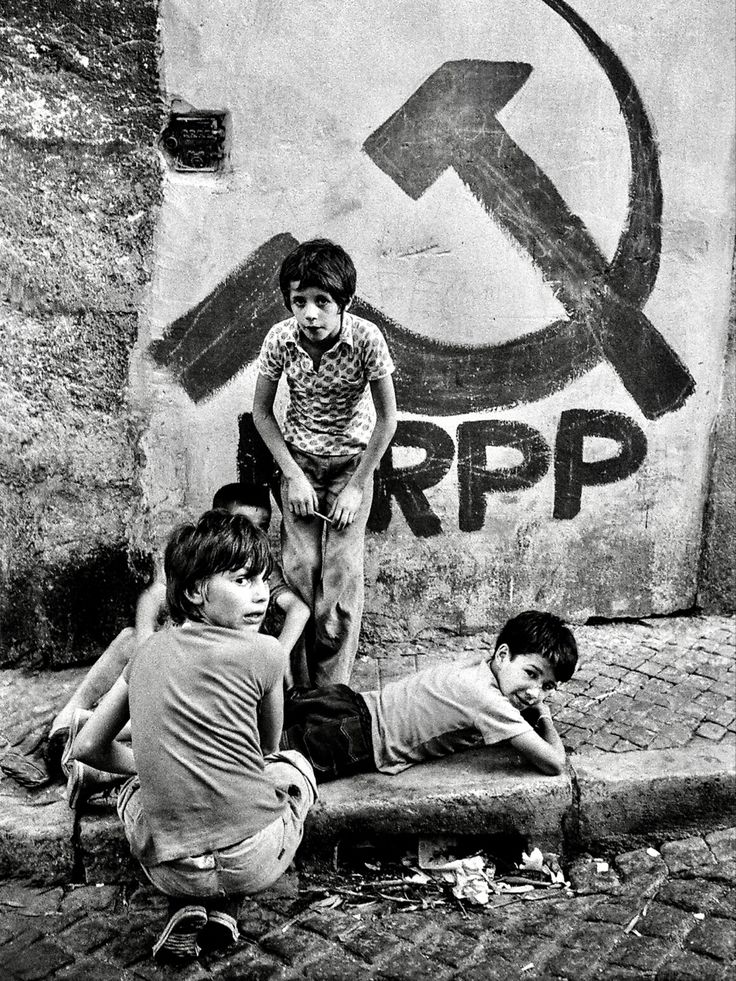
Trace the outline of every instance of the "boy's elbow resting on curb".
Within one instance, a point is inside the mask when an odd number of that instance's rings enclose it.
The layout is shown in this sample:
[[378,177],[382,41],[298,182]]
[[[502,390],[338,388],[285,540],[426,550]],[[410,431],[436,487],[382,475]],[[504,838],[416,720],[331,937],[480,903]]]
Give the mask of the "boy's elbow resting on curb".
[[561,743],[557,745],[552,745],[544,740],[536,733],[526,733],[510,740],[512,747],[529,761],[533,765],[545,775],[560,775],[566,771],[566,756],[564,748]]
[[550,747],[546,751],[528,753],[528,752],[521,751],[525,758],[541,772],[546,775],[555,776],[563,774],[566,769],[566,757],[564,749],[557,750]]
[[552,775],[556,776],[564,773],[566,769],[566,759],[564,755],[558,760],[533,761],[539,770],[546,775]]

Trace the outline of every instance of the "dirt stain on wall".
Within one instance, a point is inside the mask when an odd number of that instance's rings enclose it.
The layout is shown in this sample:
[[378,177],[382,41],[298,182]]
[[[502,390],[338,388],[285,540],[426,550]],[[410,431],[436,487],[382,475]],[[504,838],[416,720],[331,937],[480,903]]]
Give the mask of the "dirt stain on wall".
[[141,518],[136,444],[140,423],[129,414],[127,384],[130,354],[137,335],[139,306],[150,277],[151,240],[161,183],[154,145],[160,122],[155,4],[136,0],[5,0],[0,25],[0,153],[4,162],[0,200],[0,392],[4,410],[2,450],[0,454],[0,663],[55,664],[92,656],[128,618],[143,575],[127,544],[130,525]]

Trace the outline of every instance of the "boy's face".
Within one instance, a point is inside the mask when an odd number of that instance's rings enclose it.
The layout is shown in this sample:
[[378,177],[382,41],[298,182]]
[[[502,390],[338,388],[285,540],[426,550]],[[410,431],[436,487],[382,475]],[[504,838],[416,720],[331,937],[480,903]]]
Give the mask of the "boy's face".
[[342,311],[329,292],[317,287],[300,288],[298,281],[292,281],[290,285],[290,301],[292,311],[297,321],[300,331],[307,341],[318,347],[328,348],[336,340],[340,330],[342,319]]
[[499,647],[491,662],[491,668],[501,691],[518,710],[543,702],[547,695],[557,687],[554,671],[548,660],[536,653],[520,654],[512,658],[508,647],[504,644]]
[[267,509],[256,505],[237,505],[228,509],[230,513],[244,516],[256,527],[265,532],[267,531],[270,523],[270,514]]
[[190,596],[191,601],[200,608],[204,622],[239,631],[258,632],[266,612],[269,598],[269,587],[262,574],[247,576],[244,569],[238,569],[215,574],[199,584]]

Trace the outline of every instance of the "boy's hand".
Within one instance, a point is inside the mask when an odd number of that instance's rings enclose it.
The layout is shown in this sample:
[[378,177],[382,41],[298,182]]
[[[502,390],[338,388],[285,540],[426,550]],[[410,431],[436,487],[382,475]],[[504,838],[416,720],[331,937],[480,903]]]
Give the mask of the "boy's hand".
[[534,729],[543,717],[552,720],[551,712],[544,702],[540,701],[522,710],[521,715]]
[[542,700],[523,709],[521,714],[530,724],[533,730],[511,739],[511,745],[535,766],[544,773],[557,776],[565,771],[565,749],[555,728],[550,711]]
[[287,481],[287,496],[288,506],[294,515],[304,517],[310,517],[318,508],[318,500],[314,489],[304,474],[300,472],[298,476],[289,477]]
[[349,483],[339,494],[329,515],[333,522],[333,526],[338,530],[342,530],[353,522],[363,499],[363,491],[358,487]]

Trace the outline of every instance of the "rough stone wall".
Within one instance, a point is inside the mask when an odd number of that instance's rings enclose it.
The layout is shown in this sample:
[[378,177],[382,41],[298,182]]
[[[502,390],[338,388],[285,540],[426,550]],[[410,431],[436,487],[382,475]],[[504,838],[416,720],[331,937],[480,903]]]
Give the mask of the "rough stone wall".
[[159,173],[154,144],[159,125],[156,6],[147,0],[4,0],[0,22],[0,293],[0,397],[3,406],[0,469],[0,664],[56,665],[93,656],[127,618],[147,564],[129,548],[130,530],[139,515],[138,423],[128,408],[129,355],[137,334],[139,308],[148,283],[152,231],[159,191]]
[[735,251],[729,336],[725,361],[720,406],[714,429],[710,480],[704,520],[702,561],[700,573],[698,604],[707,612],[736,612],[736,255]]

